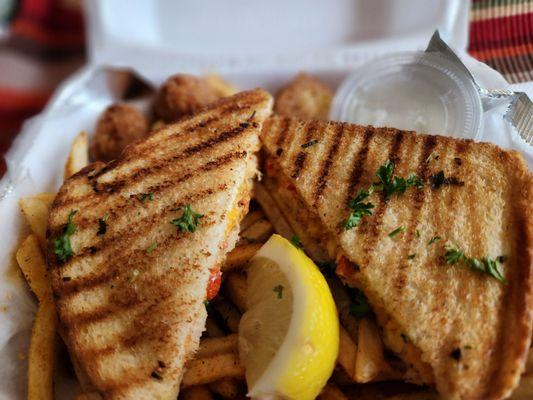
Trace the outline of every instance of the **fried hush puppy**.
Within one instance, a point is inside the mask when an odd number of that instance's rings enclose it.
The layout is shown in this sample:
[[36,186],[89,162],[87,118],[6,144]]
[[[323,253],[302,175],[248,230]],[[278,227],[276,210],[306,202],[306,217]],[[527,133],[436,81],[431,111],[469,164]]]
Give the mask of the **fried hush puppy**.
[[110,106],[103,112],[98,120],[93,144],[91,148],[92,158],[95,160],[107,162],[118,157],[124,148],[129,144],[136,140],[146,137],[149,131],[147,120],[141,112],[130,105],[118,103]]
[[171,122],[190,114],[219,99],[220,96],[205,79],[199,78],[195,76],[186,74],[177,74],[168,78],[157,93],[153,108],[156,119],[162,120],[165,122]]
[[313,119],[328,120],[329,110],[333,95],[333,91],[317,79],[305,73],[300,73],[291,81],[286,85],[280,89],[276,96],[274,110],[277,113],[285,116],[306,119]]

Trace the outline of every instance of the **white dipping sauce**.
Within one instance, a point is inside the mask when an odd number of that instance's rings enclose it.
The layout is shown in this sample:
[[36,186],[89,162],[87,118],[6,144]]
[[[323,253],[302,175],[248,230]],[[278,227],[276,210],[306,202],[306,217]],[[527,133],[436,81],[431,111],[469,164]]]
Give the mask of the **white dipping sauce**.
[[340,87],[333,102],[331,116],[334,119],[365,125],[372,125],[378,127],[392,127],[405,130],[414,130],[420,133],[441,134],[458,137],[474,138],[480,129],[482,111],[480,98],[474,85],[469,79],[459,75],[455,70],[450,70],[447,61],[433,54],[421,53],[411,53],[407,55],[402,53],[369,63],[355,71]]

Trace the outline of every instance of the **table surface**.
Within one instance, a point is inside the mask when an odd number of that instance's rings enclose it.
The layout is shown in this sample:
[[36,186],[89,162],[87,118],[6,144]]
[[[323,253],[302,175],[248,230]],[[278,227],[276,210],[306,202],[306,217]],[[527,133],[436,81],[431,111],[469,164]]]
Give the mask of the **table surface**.
[[[38,113],[44,106],[58,84],[67,76],[84,63],[84,39],[83,20],[80,10],[72,7],[73,2],[67,2],[59,0],[23,0],[15,3],[10,21],[8,41],[0,44],[0,65],[7,65],[13,73],[0,75],[0,177],[6,172],[3,157],[20,128],[23,121],[27,118]],[[470,35],[468,50],[470,54],[502,73],[509,83],[533,81],[533,0],[473,0],[470,15]]]

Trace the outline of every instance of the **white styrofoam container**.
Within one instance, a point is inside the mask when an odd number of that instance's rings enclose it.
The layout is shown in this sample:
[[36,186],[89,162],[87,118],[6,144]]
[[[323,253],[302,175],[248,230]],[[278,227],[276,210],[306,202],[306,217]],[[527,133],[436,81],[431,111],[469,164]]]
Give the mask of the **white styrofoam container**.
[[[72,139],[81,130],[93,131],[98,114],[118,97],[116,88],[120,74],[108,68],[130,68],[155,86],[175,72],[190,72],[200,74],[213,70],[241,88],[262,87],[274,91],[300,70],[308,71],[334,87],[357,65],[386,52],[424,49],[433,31],[438,28],[442,36],[458,53],[472,70],[480,83],[487,87],[505,87],[506,83],[498,73],[468,57],[466,52],[469,3],[461,0],[428,1],[424,0],[272,0],[265,2],[248,0],[118,1],[87,1],[89,49],[90,63],[62,84],[44,111],[26,123],[7,156],[8,171],[0,183],[0,310],[0,400],[26,397],[26,361],[19,356],[27,350],[32,320],[35,310],[34,302],[25,286],[6,276],[13,270],[12,255],[22,235],[27,231],[17,205],[19,197],[43,191],[56,191],[61,182],[63,167]],[[74,380],[57,379],[58,399],[71,398],[77,389]],[[495,117],[492,124],[493,140],[503,145],[513,145],[496,137],[501,130],[499,119]]]

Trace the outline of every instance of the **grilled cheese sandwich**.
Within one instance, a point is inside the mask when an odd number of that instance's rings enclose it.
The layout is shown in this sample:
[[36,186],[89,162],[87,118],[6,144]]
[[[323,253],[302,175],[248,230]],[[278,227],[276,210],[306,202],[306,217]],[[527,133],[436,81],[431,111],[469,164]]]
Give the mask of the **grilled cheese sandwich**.
[[[435,385],[442,398],[483,399],[499,399],[508,396],[519,380],[531,338],[533,224],[532,178],[518,153],[503,150],[493,145],[443,137],[428,136],[392,129],[272,117],[263,130],[262,141],[276,178],[266,175],[265,187],[291,187],[291,191],[277,190],[281,196],[293,193],[293,199],[286,202],[294,207],[308,209],[299,220],[303,225],[302,232],[323,232],[313,239],[330,258],[350,260],[338,270],[346,283],[362,290],[369,300],[381,326],[385,343],[408,363],[414,365],[425,384]],[[382,167],[393,165],[394,170],[389,178],[406,189],[399,193],[386,194],[382,183],[380,190],[376,173]],[[480,260],[493,258],[506,255],[501,280],[491,263],[492,275],[480,269]],[[368,197],[358,206],[369,206],[348,224],[359,190],[368,190]],[[470,263],[448,263],[446,253],[453,246],[459,260],[475,260]],[[421,181],[420,187],[407,187],[406,182],[411,173]],[[305,224],[313,225],[320,221],[321,227],[307,230]]]

